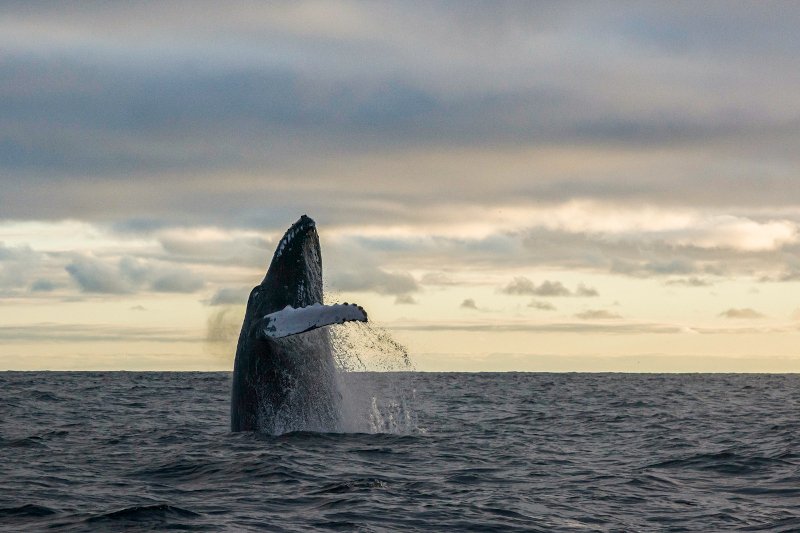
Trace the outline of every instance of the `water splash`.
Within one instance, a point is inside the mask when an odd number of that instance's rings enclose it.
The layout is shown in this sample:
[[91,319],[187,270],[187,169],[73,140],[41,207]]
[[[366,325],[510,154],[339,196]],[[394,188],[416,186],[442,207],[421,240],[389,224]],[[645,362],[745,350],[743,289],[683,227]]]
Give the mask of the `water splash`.
[[331,345],[335,361],[340,370],[347,372],[385,372],[414,371],[415,368],[406,348],[392,337],[388,331],[371,323],[357,322],[331,328],[330,333]]
[[385,433],[404,434],[425,432],[418,426],[415,408],[416,390],[407,384],[405,372],[414,369],[406,348],[398,342],[385,330],[370,324],[351,322],[283,338],[275,341],[285,346],[280,352],[288,357],[282,364],[283,370],[277,378],[285,395],[277,398],[266,394],[264,403],[260,406],[257,426],[261,432],[276,435],[298,431],[362,433]]
[[400,434],[425,432],[418,426],[415,408],[416,390],[405,384],[403,372],[414,371],[414,366],[405,347],[393,338],[386,330],[372,324],[358,322],[330,328],[330,339],[333,356],[337,366],[340,389],[342,396],[341,411],[343,432],[394,433]]

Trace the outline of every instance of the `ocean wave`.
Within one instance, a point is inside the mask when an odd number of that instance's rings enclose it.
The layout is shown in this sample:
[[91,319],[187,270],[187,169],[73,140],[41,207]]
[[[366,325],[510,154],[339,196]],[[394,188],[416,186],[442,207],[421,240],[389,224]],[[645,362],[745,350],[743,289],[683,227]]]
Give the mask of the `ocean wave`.
[[171,516],[178,517],[187,517],[192,518],[200,516],[200,514],[172,505],[161,503],[162,504],[138,505],[129,507],[95,516],[86,520],[90,521],[94,521],[110,519],[113,520],[133,520],[146,519],[152,517],[167,517]]
[[[150,530],[269,531],[361,530],[366,531],[792,531],[800,529],[796,509],[800,491],[800,446],[797,417],[800,376],[664,376],[553,374],[357,374],[352,389],[361,394],[346,415],[353,416],[350,433],[293,432],[282,435],[229,432],[230,374],[224,373],[0,373],[0,531],[146,531]],[[406,425],[397,398],[414,398],[413,419]],[[382,416],[369,419],[373,404]]]

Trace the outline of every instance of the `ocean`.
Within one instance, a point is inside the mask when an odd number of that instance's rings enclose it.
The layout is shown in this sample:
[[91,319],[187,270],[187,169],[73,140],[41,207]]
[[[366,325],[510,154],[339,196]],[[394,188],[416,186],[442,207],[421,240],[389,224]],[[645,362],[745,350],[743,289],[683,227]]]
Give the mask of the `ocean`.
[[0,531],[577,531],[800,531],[800,375],[688,375],[473,373],[345,373],[343,433],[294,432],[278,436],[229,432],[230,373],[92,372],[0,372]]

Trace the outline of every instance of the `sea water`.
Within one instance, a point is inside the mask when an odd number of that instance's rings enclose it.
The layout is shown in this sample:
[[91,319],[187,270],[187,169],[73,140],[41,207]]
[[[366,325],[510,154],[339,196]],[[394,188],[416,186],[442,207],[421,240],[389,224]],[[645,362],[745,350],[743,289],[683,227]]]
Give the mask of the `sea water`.
[[339,433],[296,432],[277,436],[229,432],[230,373],[0,372],[0,531],[146,531],[156,529],[183,531],[800,531],[800,375],[714,375],[379,373],[349,372],[342,375],[349,398],[342,410],[349,426]]

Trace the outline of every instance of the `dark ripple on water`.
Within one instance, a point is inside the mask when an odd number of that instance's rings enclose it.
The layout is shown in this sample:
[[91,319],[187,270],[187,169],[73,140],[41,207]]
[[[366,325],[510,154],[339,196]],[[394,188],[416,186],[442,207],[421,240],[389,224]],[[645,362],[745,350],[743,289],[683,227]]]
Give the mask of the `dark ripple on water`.
[[289,434],[280,436],[228,432],[229,375],[222,373],[0,373],[0,528],[4,531],[101,531],[170,529],[179,531],[446,530],[567,531],[800,531],[800,376],[508,374],[360,374],[347,377],[362,390],[416,390],[415,411],[418,424],[402,433]]

